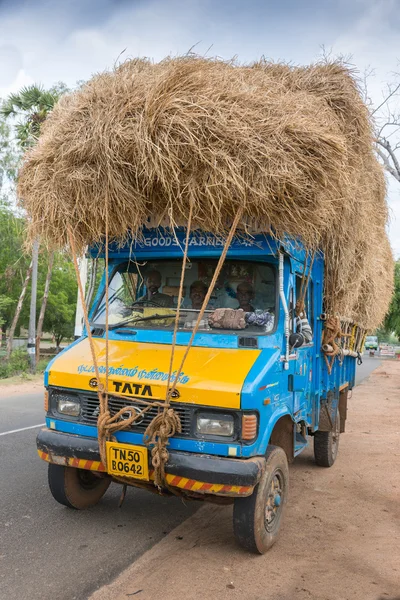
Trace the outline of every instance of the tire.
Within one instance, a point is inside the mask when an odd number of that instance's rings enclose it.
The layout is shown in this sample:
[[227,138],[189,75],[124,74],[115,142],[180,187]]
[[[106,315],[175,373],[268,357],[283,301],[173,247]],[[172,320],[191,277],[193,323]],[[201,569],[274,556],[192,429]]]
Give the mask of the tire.
[[97,504],[109,487],[111,480],[108,478],[99,478],[90,471],[71,467],[62,466],[50,463],[48,466],[48,482],[51,493],[56,501],[65,506],[79,510],[91,507]]
[[333,431],[316,431],[314,435],[314,454],[316,465],[323,467],[331,467],[334,463],[337,457],[339,445],[340,431],[340,420],[339,409],[337,413]]
[[287,499],[289,484],[289,472],[286,454],[282,448],[275,446],[269,446],[266,456],[266,468],[252,495],[248,497],[235,499],[233,513],[233,529],[236,540],[242,547],[254,553],[263,554],[274,544],[278,537],[282,516]]

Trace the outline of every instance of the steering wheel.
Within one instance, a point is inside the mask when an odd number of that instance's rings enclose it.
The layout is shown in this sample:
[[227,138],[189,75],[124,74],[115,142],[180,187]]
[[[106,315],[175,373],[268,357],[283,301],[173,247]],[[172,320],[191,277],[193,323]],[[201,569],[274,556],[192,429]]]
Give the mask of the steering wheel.
[[141,300],[138,300],[133,303],[129,308],[132,309],[137,305],[147,305],[156,307],[163,308],[162,305],[161,305],[153,300],[145,299]]

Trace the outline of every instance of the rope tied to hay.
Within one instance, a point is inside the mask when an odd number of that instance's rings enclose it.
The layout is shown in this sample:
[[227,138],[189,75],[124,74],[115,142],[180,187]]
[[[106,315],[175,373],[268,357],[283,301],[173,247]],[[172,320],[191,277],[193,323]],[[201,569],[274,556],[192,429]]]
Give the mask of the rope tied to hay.
[[[333,350],[324,350],[324,357],[329,374],[331,374],[333,366],[336,356],[342,355],[342,349],[340,342],[342,338],[346,338],[351,336],[351,334],[343,332],[340,318],[336,316],[329,316],[326,321],[323,332],[322,343],[322,347],[329,346]],[[339,340],[339,343],[336,341]]]
[[296,317],[306,317],[305,306],[305,300],[311,275],[313,265],[315,257],[315,249],[311,256],[308,272],[306,276],[307,268],[307,264],[309,255],[307,251],[304,261],[303,272],[301,282],[299,296],[296,301],[295,310]]

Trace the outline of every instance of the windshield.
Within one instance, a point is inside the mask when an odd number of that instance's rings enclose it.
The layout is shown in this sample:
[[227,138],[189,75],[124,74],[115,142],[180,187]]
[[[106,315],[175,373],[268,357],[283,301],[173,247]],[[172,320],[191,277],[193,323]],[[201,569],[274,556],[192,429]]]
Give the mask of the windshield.
[[[109,283],[109,328],[124,327],[173,329],[177,307],[182,264],[181,260],[162,260],[139,266],[135,262],[122,263],[113,274]],[[269,333],[274,327],[276,294],[275,271],[274,265],[256,262],[226,260],[199,328],[202,331],[214,332],[244,329],[256,333]],[[209,259],[193,259],[186,265],[179,324],[179,330],[193,330],[217,264],[217,260]],[[93,316],[92,325],[99,327],[105,327],[105,300],[104,295]],[[215,309],[232,309],[227,312]]]
[[379,339],[375,336],[367,336],[366,338],[366,342],[377,342],[378,340]]

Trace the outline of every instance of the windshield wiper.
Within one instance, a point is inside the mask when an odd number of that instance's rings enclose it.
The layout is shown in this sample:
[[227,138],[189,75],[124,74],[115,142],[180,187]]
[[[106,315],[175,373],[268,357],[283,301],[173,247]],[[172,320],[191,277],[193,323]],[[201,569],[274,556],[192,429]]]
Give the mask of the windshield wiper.
[[134,324],[139,322],[152,320],[155,319],[168,319],[175,318],[175,315],[164,315],[154,314],[154,315],[143,317],[137,317],[129,318],[125,320],[123,320],[115,324],[113,324],[109,326],[109,330],[115,329],[122,326],[132,323]]

